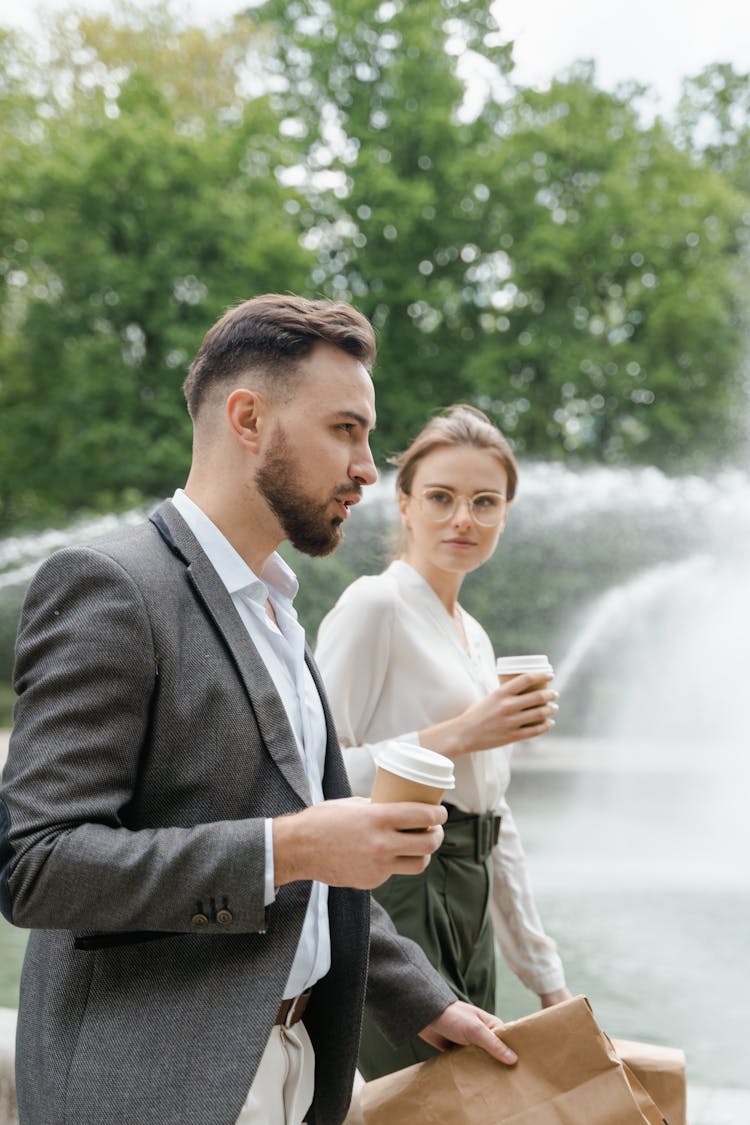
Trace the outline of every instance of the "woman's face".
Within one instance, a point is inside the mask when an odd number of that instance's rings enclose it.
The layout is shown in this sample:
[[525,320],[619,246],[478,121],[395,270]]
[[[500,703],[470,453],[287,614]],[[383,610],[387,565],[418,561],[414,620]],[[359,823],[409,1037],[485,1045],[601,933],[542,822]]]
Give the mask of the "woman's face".
[[507,475],[498,458],[489,451],[469,446],[448,446],[436,450],[425,456],[417,465],[410,494],[399,493],[399,507],[408,545],[403,557],[425,575],[433,568],[463,575],[476,569],[492,555],[505,523],[508,505],[506,501]]

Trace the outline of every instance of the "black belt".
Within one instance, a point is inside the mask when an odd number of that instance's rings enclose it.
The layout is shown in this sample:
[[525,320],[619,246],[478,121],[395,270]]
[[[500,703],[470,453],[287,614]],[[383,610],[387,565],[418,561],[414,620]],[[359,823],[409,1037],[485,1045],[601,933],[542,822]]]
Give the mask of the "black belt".
[[447,858],[454,857],[470,857],[475,859],[477,863],[483,863],[491,853],[499,838],[501,818],[490,811],[479,814],[466,813],[449,804],[445,804],[448,814],[447,820],[443,826],[444,832],[444,840],[438,852]]
[[311,991],[309,990],[299,995],[282,1001],[274,1021],[275,1025],[292,1026],[301,1020],[311,995]]

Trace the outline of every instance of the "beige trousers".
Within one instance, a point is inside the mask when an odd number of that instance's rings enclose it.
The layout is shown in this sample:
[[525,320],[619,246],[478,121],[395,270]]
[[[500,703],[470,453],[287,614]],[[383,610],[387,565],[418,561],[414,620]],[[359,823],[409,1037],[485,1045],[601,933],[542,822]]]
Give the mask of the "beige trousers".
[[314,1092],[314,1049],[302,1021],[290,1027],[277,1025],[273,1027],[258,1070],[243,1108],[236,1125],[303,1125],[305,1115],[311,1104]]

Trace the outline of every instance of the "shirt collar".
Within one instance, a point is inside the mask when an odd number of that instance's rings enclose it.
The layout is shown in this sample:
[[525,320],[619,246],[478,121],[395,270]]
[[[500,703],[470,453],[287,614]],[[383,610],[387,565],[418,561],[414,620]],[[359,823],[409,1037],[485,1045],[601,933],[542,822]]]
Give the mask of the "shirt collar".
[[396,573],[411,587],[417,589],[431,588],[425,578],[412,566],[401,559],[395,559],[391,561],[388,569]]
[[266,562],[260,578],[252,570],[219,529],[195,502],[190,499],[182,489],[176,489],[172,501],[192,532],[230,594],[242,593],[262,605],[270,594],[280,598],[290,606],[298,590],[298,582],[294,573],[277,552],[273,552]]

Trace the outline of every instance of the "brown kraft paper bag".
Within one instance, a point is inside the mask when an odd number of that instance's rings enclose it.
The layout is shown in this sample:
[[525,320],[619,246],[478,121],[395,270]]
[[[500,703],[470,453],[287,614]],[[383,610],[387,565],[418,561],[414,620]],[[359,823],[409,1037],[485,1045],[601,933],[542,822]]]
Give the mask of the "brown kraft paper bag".
[[687,1125],[687,1105],[686,1062],[684,1052],[678,1048],[619,1039],[611,1039],[612,1044],[618,1057],[636,1077],[662,1111],[670,1125]]
[[366,1084],[360,1092],[360,1106],[367,1125],[569,1125],[670,1125],[637,1079],[627,1073],[606,1036],[598,1026],[586,998],[580,996],[505,1025],[500,1036],[520,1057],[512,1068],[499,1063],[477,1047],[457,1047],[423,1062]]

